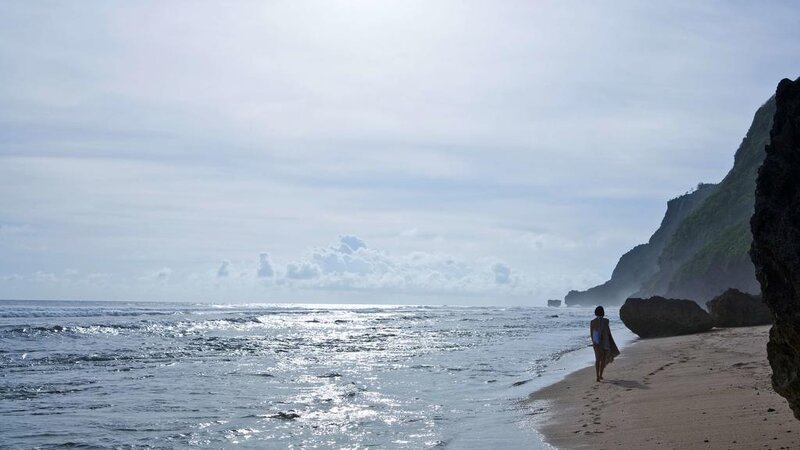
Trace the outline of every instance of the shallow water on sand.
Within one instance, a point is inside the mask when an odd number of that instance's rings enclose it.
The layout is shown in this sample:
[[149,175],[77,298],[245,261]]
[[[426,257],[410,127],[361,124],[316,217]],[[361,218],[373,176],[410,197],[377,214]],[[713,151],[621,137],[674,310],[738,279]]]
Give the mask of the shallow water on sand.
[[[544,448],[530,421],[532,413],[517,403],[528,394],[587,361],[589,308],[492,308],[332,305],[229,305],[142,303],[1,301],[0,310],[0,442],[11,447],[167,447],[342,448]],[[623,327],[612,317],[615,332]]]

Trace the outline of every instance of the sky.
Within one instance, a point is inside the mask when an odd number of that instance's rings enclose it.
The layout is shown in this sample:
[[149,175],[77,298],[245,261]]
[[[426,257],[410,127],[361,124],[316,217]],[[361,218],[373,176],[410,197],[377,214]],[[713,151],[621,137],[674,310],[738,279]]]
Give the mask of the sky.
[[477,305],[538,305],[607,280],[620,254],[647,240],[660,222],[668,201],[702,182],[718,182],[725,174],[757,108],[771,96],[780,78],[800,76],[800,6],[790,2],[504,1],[149,1],[126,2],[1,0],[0,17],[0,298],[235,302],[378,303]]

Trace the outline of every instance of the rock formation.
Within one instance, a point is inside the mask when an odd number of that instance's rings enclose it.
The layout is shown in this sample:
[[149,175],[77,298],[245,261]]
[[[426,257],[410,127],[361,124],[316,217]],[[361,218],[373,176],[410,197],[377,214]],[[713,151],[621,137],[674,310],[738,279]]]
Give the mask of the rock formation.
[[643,338],[662,337],[697,333],[710,330],[713,326],[712,320],[708,313],[692,300],[676,299],[669,299],[657,296],[648,299],[634,298],[627,299],[620,309],[620,317],[624,324],[633,332]]
[[758,293],[760,288],[755,277],[755,270],[748,254],[752,238],[749,223],[753,210],[756,175],[765,155],[764,148],[769,140],[769,133],[775,111],[775,101],[772,97],[756,111],[751,125],[735,154],[733,167],[719,184],[701,184],[696,191],[671,200],[661,225],[646,244],[639,245],[621,257],[608,282],[584,291],[570,291],[564,301],[569,305],[617,305],[629,297],[650,297],[656,295],[675,298],[690,298],[702,302],[710,300],[731,286],[745,292]]
[[710,315],[715,327],[735,327],[765,325],[772,324],[774,320],[771,312],[760,296],[750,294],[742,292],[736,289],[729,289],[722,294],[710,301],[706,303]]
[[796,417],[800,420],[800,79],[793,81],[784,78],[778,85],[776,96],[776,111],[771,132],[771,143],[766,146],[766,157],[758,174],[755,202],[755,210],[751,220],[753,240],[750,254],[756,269],[756,275],[762,289],[763,299],[775,315],[775,323],[771,329],[767,352],[773,372],[772,383],[775,391],[787,399]]
[[561,305],[561,300],[556,299],[552,299],[547,301],[547,305],[550,307],[560,307]]
[[659,227],[646,244],[640,244],[621,256],[612,274],[611,279],[604,283],[584,291],[571,290],[565,298],[565,304],[570,305],[581,305],[585,306],[600,305],[616,305],[621,303],[639,289],[645,281],[649,279],[658,272],[658,259],[665,246],[680,223],[715,190],[716,185],[710,184],[700,184],[695,191],[686,194],[668,201],[666,212]]

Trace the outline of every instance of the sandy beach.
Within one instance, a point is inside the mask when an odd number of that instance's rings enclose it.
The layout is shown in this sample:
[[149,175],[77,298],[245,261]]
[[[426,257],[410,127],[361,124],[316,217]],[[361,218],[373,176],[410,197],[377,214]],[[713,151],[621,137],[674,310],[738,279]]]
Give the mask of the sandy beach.
[[794,418],[784,399],[773,392],[770,383],[770,368],[765,355],[769,326],[760,327],[719,329],[703,334],[638,341],[624,349],[622,356],[607,368],[604,382],[595,383],[593,366],[576,372],[560,382],[531,395],[528,406],[547,414],[538,422],[547,442],[560,449],[800,449],[800,422]]

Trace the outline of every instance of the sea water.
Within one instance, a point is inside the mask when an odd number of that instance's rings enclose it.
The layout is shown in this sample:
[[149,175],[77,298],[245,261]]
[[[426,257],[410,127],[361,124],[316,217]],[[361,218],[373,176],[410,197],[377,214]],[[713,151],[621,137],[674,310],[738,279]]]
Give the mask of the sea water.
[[[145,448],[220,447],[271,448],[391,448],[546,449],[531,420],[539,413],[521,402],[533,391],[592,361],[587,328],[593,310],[586,308],[534,308],[331,305],[223,305],[170,303],[63,302],[0,301],[0,446],[17,447]],[[611,311],[611,325],[619,342],[631,339]]]

